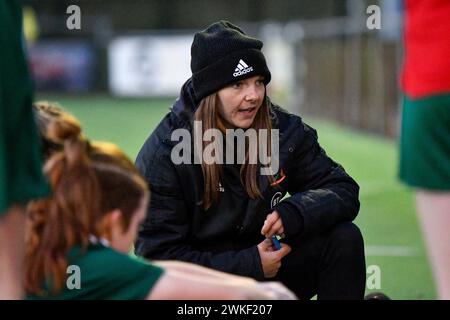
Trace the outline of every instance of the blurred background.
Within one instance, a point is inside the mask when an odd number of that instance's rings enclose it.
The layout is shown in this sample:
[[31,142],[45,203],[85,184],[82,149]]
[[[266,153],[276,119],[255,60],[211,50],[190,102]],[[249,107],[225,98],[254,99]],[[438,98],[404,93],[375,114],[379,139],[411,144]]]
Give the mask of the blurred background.
[[[300,116],[318,131],[320,143],[332,158],[343,165],[361,186],[361,210],[356,222],[365,236],[368,278],[367,292],[381,291],[396,299],[435,299],[435,293],[410,190],[398,182],[397,170],[400,99],[398,80],[402,62],[402,0],[251,0],[229,1],[197,0],[104,0],[24,0],[24,29],[27,40],[30,66],[35,80],[36,100],[47,100],[57,102],[80,119],[87,135],[92,139],[112,141],[120,146],[134,159],[144,141],[168,111],[178,94],[180,87],[190,76],[190,46],[195,32],[220,19],[228,20],[238,25],[247,33],[264,40],[263,50],[272,73],[269,94],[274,102]],[[379,29],[368,28],[368,19],[373,22],[375,11],[367,11],[370,5],[378,6],[381,20]]]

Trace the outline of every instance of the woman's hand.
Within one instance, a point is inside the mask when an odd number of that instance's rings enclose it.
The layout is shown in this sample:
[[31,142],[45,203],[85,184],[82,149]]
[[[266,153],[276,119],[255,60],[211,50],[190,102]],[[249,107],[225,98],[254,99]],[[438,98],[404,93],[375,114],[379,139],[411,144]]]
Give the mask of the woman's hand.
[[277,211],[273,211],[272,213],[268,214],[265,221],[261,231],[262,235],[269,239],[274,235],[283,235],[284,233],[284,229],[282,221]]
[[270,278],[275,277],[278,271],[281,266],[281,262],[282,258],[288,254],[291,250],[290,246],[283,243],[281,244],[282,248],[275,251],[271,239],[266,239],[257,246],[260,257],[261,262],[263,269],[264,275],[266,278]]

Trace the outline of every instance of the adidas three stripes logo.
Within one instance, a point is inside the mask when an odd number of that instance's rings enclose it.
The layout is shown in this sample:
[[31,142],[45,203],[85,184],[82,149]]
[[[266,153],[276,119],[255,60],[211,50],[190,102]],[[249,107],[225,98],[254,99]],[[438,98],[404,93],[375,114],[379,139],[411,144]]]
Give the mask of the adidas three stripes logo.
[[233,74],[234,77],[236,77],[247,73],[253,71],[253,67],[249,67],[242,59],[240,59],[238,64],[236,68],[235,67],[235,71]]

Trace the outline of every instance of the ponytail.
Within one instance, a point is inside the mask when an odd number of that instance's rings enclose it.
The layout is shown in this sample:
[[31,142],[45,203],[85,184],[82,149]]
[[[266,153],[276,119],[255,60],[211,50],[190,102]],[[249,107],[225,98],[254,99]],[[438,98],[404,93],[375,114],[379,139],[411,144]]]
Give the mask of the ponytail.
[[98,181],[86,151],[86,142],[80,139],[80,131],[73,130],[71,135],[61,135],[68,132],[58,125],[50,125],[48,129],[49,137],[54,137],[56,141],[63,141],[63,151],[55,154],[47,161],[44,170],[50,182],[53,192],[52,196],[46,199],[33,202],[29,204],[28,211],[30,225],[26,249],[26,274],[25,285],[28,293],[41,294],[43,286],[55,292],[62,288],[66,274],[67,264],[66,256],[70,248],[77,244],[85,249],[89,243],[89,234],[98,235],[94,221],[98,221],[99,211],[98,199],[100,198],[100,191]]
[[115,145],[103,142],[95,142],[91,144],[82,136],[80,124],[76,119],[63,111],[57,105],[41,103],[34,105],[36,118],[44,143],[54,147],[47,150],[48,159],[43,169],[48,178],[53,191],[52,197],[32,202],[27,206],[28,221],[25,264],[25,288],[27,293],[41,295],[57,292],[63,288],[68,264],[67,255],[72,247],[79,246],[81,250],[87,250],[90,236],[101,237],[100,223],[104,214],[120,208],[122,215],[122,230],[128,230],[131,219],[143,196],[148,194],[148,187],[129,158]]
[[62,109],[58,104],[43,101],[41,102],[37,102],[33,104],[34,117],[41,137],[43,148],[44,158],[47,159],[54,153],[63,150],[65,141],[75,138],[82,140],[86,140],[81,136],[81,126],[78,120],[73,116]]

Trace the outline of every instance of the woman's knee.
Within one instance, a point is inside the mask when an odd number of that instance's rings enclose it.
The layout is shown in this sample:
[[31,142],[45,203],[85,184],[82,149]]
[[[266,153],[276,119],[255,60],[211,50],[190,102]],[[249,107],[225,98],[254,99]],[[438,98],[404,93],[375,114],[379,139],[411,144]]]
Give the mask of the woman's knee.
[[344,249],[347,249],[353,251],[358,250],[364,251],[364,243],[361,231],[354,223],[350,222],[343,222],[336,225],[331,231],[330,235],[330,239],[331,243]]

